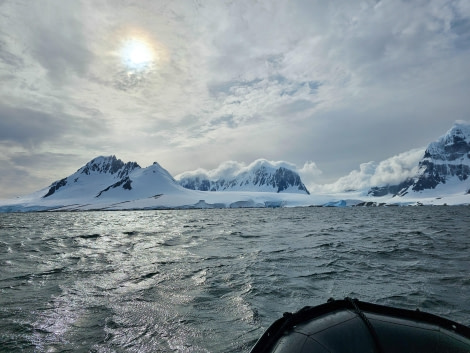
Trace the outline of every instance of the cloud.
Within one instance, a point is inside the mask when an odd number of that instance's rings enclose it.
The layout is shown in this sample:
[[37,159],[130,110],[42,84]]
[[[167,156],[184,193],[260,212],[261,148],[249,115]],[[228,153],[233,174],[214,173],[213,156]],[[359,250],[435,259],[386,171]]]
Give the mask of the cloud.
[[3,152],[0,158],[0,164],[3,166],[0,169],[0,180],[10,187],[3,189],[0,198],[12,198],[18,196],[22,196],[49,186],[53,181],[58,180],[76,171],[79,163],[84,162],[78,155],[58,153],[39,153],[28,150],[24,150],[10,144],[0,143],[0,147]]
[[4,185],[9,185],[9,187],[3,189],[0,198],[1,199],[5,198],[6,199],[14,198],[19,196],[23,196],[29,192],[24,192],[27,190],[31,191],[39,189],[38,184],[43,186],[47,185],[47,181],[40,178],[36,178],[35,176],[28,172],[28,170],[24,168],[20,168],[12,163],[6,163],[2,161],[3,166],[0,170],[0,179]]
[[318,178],[322,173],[322,172],[318,167],[316,163],[311,161],[308,161],[304,163],[303,167],[300,168],[296,168],[296,170],[301,178],[301,179],[306,186],[309,185],[314,185],[318,182]]
[[340,178],[334,183],[322,185],[315,185],[311,186],[311,191],[332,192],[339,192],[368,189],[375,186],[397,185],[408,178],[416,176],[419,170],[418,162],[423,158],[425,149],[415,149],[392,157],[378,163],[374,162],[363,163],[359,165],[359,170],[354,170],[347,175]]
[[0,105],[0,141],[8,141],[27,146],[33,146],[61,135],[67,128],[65,124],[52,115],[39,111],[26,108],[12,107],[5,105]]
[[179,180],[184,178],[197,177],[211,180],[228,179],[232,179],[238,175],[263,166],[278,168],[282,167],[293,170],[297,170],[296,166],[291,163],[283,161],[269,161],[265,159],[259,159],[252,162],[248,165],[242,162],[232,161],[227,161],[222,163],[214,169],[210,170],[206,170],[202,168],[192,171],[186,171],[175,176],[175,180]]
[[211,170],[206,170],[202,168],[196,169],[198,170],[184,172],[175,176],[175,180],[179,180],[184,178],[197,177],[211,180],[226,179],[230,179],[234,177],[240,173],[246,166],[244,163],[233,161],[224,162],[216,168]]
[[[63,153],[75,155],[86,162],[97,155],[112,154],[147,165],[156,160],[175,173],[200,167],[210,170],[228,159],[247,164],[261,156],[270,160],[287,160],[300,165],[309,160],[304,177],[311,184],[330,184],[365,161],[379,161],[397,153],[424,145],[447,130],[456,119],[469,119],[470,63],[470,8],[466,0],[432,0],[414,1],[398,0],[332,1],[284,0],[187,2],[183,0],[165,1],[66,2],[58,0],[35,2],[18,0],[0,3],[0,94],[4,107],[0,107],[0,139],[26,147],[34,145],[42,153]],[[147,70],[132,73],[119,56],[123,43],[137,36],[151,46],[157,58]],[[370,172],[365,165],[355,178],[377,183],[393,179],[385,171]]]
[[69,150],[74,150],[76,151],[85,145],[89,148],[96,144],[97,137],[102,135],[103,130],[106,126],[103,122],[99,120],[69,115],[60,111],[55,112],[40,111],[29,108],[15,107],[0,103],[0,143],[12,143],[24,149],[39,152],[53,152],[51,146],[58,145],[63,146],[55,151],[59,154]]
[[397,184],[407,179],[415,176],[418,172],[418,163],[424,156],[424,149],[416,149],[411,151],[403,153],[380,162],[371,178],[371,186],[380,186]]
[[9,21],[11,37],[17,36],[16,40],[26,46],[26,54],[31,56],[26,60],[32,60],[41,65],[48,73],[49,77],[57,83],[62,82],[72,73],[82,76],[87,70],[87,66],[91,59],[91,53],[88,48],[87,41],[84,31],[85,27],[83,21],[85,17],[83,8],[79,2],[66,2],[47,0],[40,3],[34,2],[12,4],[10,10],[16,16],[21,12],[22,22]]

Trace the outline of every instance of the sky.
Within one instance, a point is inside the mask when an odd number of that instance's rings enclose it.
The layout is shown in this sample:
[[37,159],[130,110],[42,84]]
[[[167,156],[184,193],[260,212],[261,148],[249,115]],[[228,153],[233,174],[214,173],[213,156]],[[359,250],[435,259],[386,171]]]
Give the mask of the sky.
[[95,157],[113,155],[125,161],[135,161],[144,168],[156,161],[174,175],[201,168],[210,172],[230,164],[242,168],[261,158],[294,164],[310,189],[349,187],[354,183],[389,182],[412,173],[426,146],[450,129],[455,120],[470,121],[470,2],[466,0],[340,0],[322,1],[308,0],[170,1],[156,0],[122,1],[0,0],[0,198],[8,198],[33,192],[71,174]]

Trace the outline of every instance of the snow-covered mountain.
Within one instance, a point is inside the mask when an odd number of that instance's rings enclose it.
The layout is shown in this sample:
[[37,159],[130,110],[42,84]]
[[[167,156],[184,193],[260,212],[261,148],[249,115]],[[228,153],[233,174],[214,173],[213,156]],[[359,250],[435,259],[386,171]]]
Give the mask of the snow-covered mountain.
[[137,163],[133,162],[125,163],[114,156],[105,157],[101,156],[92,160],[78,170],[73,174],[67,177],[52,183],[45,194],[41,197],[46,198],[61,198],[90,196],[99,197],[111,188],[120,186],[124,189],[131,190],[132,188],[129,176],[132,172],[141,168]]
[[72,202],[81,203],[90,203],[105,202],[110,200],[125,201],[184,191],[182,187],[178,185],[171,175],[156,162],[146,168],[142,168],[135,162],[124,162],[114,156],[101,156],[93,159],[70,176],[54,182],[48,187],[33,194],[33,196],[38,197],[46,204],[59,203],[67,204]]
[[297,173],[285,166],[277,166],[264,159],[259,159],[243,170],[238,172],[234,175],[217,176],[211,178],[207,173],[201,172],[189,172],[181,174],[177,177],[179,184],[187,189],[205,191],[247,191],[274,192],[278,193],[285,192],[293,193],[310,194]]
[[[179,185],[171,175],[157,163],[143,169],[135,162],[124,162],[114,156],[105,157],[101,156],[92,160],[69,176],[54,182],[49,186],[34,193],[11,200],[0,201],[0,212],[17,212],[55,210],[64,211],[91,210],[157,209],[178,208],[204,208],[275,207],[290,205],[308,205],[311,200],[307,194],[289,193],[261,192],[257,190],[250,192],[233,192],[215,193],[196,190],[190,190]],[[259,179],[267,175],[258,174]],[[280,182],[277,187],[282,187]]]
[[125,163],[114,156],[95,158],[69,176],[54,182],[49,186],[34,193],[11,200],[0,200],[0,212],[103,210],[161,209],[184,208],[228,208],[251,207],[327,206],[416,205],[422,204],[431,205],[470,205],[470,123],[458,122],[446,134],[428,146],[423,157],[419,162],[417,174],[398,184],[375,187],[369,190],[362,188],[352,192],[317,192],[311,196],[298,174],[291,169],[289,163],[258,160],[247,166],[228,161],[222,167],[210,172],[202,170],[180,174],[175,180],[168,172],[157,163],[143,169],[135,162]]
[[445,189],[454,192],[458,190],[462,193],[468,194],[470,190],[470,124],[463,122],[456,122],[446,134],[442,136],[436,141],[429,144],[422,159],[419,163],[419,170],[416,176],[408,179],[397,185],[387,185],[370,189],[369,194],[373,196],[383,196],[389,194],[400,196],[406,195],[410,193],[416,193],[429,192],[431,190],[441,190],[445,195]]

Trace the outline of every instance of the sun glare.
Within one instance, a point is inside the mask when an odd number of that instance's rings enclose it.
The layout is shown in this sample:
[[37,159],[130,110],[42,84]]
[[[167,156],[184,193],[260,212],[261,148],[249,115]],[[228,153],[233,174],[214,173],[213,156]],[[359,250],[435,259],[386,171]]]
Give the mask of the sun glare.
[[131,38],[133,39],[126,40],[121,48],[120,55],[125,66],[126,66],[130,69],[137,70],[142,70],[150,67],[153,63],[155,59],[154,51],[150,45],[145,41],[139,39]]

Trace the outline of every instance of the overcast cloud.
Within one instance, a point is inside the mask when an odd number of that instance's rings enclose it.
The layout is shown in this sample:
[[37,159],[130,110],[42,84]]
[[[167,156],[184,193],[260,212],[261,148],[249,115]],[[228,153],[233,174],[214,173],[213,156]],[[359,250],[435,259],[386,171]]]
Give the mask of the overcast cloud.
[[[0,2],[0,198],[33,192],[70,174],[98,155],[111,155],[146,166],[156,160],[173,175],[199,168],[215,170],[231,161],[243,167],[260,158],[295,164],[305,183],[315,189],[320,185],[334,190],[396,181],[411,174],[425,147],[447,131],[456,120],[470,120],[470,6],[469,0],[383,0],[347,1],[278,0],[242,1],[71,1],[53,0],[29,1],[13,0]],[[144,51],[131,51],[133,46],[145,45]]]

